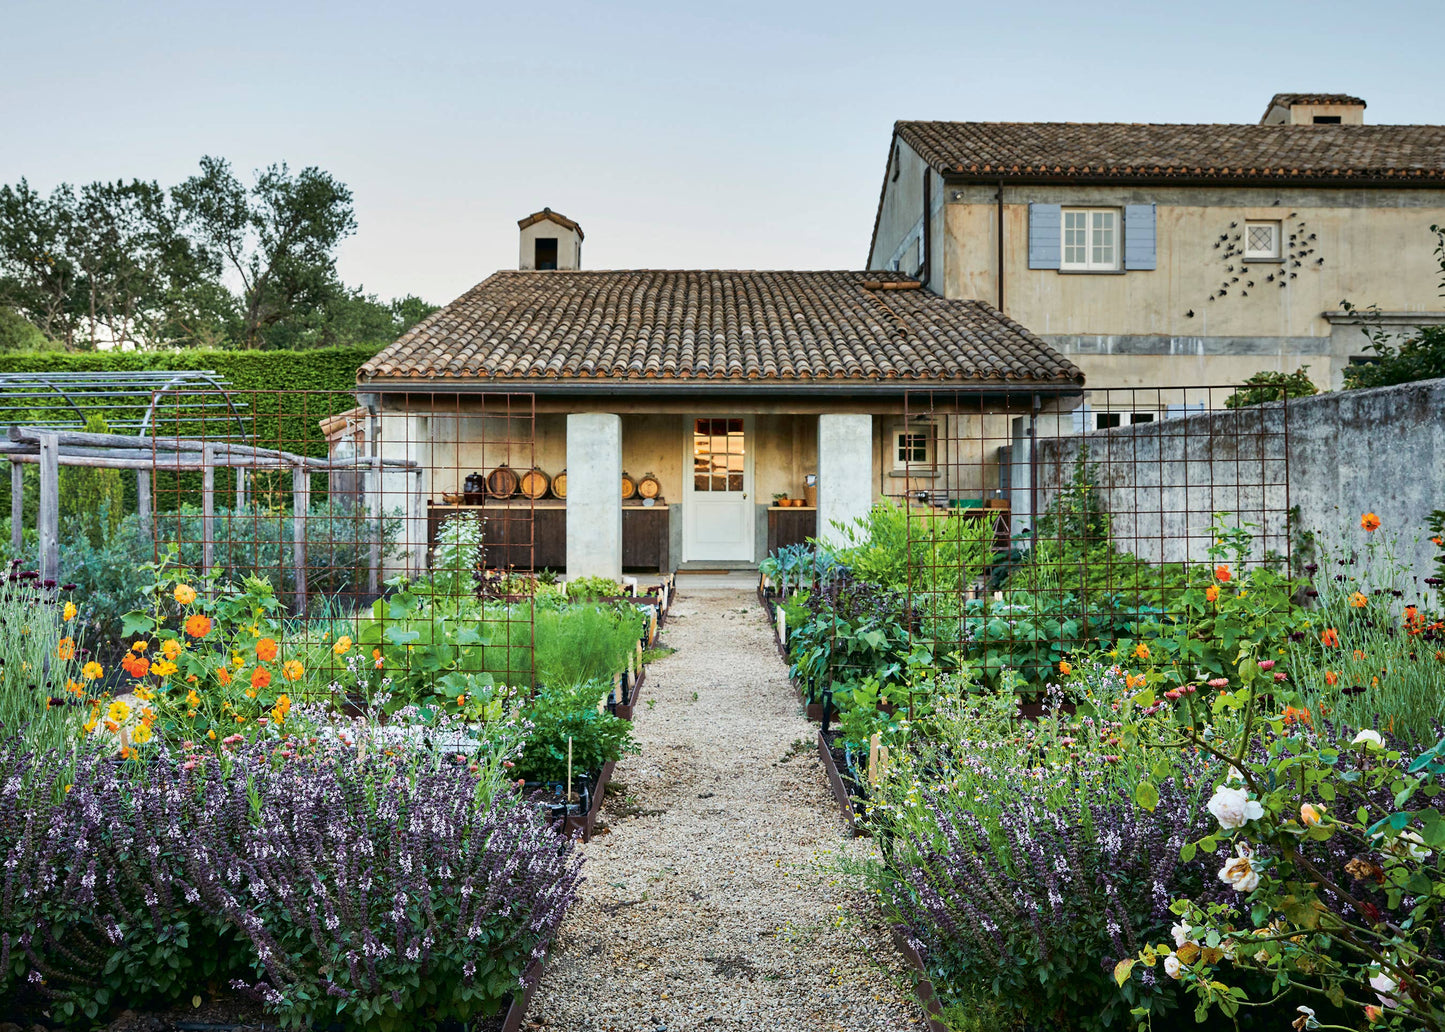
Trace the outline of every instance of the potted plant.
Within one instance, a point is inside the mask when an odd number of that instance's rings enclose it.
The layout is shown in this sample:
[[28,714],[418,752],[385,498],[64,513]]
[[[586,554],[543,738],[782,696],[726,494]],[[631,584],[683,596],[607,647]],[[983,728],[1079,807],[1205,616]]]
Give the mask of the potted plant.
[[775,506],[780,507],[788,507],[790,504],[788,494],[785,492],[773,494],[772,498]]

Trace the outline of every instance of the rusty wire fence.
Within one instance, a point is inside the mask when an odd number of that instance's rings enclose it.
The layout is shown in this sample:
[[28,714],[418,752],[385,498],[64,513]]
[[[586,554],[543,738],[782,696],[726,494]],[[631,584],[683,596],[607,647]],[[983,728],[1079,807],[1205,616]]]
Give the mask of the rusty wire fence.
[[1090,390],[1080,399],[1020,393],[1001,398],[949,391],[910,392],[883,466],[882,492],[909,513],[904,523],[910,558],[903,611],[911,646],[934,657],[934,679],[962,670],[993,684],[1004,676],[1020,678],[1026,696],[1043,688],[1063,664],[1172,619],[1181,597],[1203,568],[1229,578],[1255,566],[1287,567],[1291,556],[1287,401],[1229,408],[1236,387],[1191,387]]
[[176,395],[155,396],[150,476],[142,478],[157,560],[169,564],[169,577],[220,597],[260,606],[279,628],[277,669],[303,671],[294,693],[339,697],[359,704],[385,694],[423,701],[532,689],[535,681],[534,634],[536,581],[532,572],[534,511],[551,484],[539,484],[535,468],[535,406],[531,395],[506,393],[371,395],[342,391],[239,391],[225,418],[198,411]]

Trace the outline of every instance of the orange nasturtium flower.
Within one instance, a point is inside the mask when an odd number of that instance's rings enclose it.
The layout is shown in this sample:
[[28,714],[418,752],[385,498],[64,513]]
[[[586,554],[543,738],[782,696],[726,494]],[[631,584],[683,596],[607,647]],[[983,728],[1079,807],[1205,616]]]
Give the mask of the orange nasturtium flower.
[[196,600],[197,596],[195,589],[187,585],[182,584],[178,584],[174,590],[173,596],[176,602],[182,605],[190,605]]
[[151,665],[149,660],[144,657],[136,656],[126,653],[121,662],[124,670],[137,680],[143,678],[148,674]]
[[1219,564],[1215,570],[1215,578],[1221,582],[1228,582],[1232,576],[1228,564]]
[[148,650],[149,642],[145,640],[137,640],[132,645],[130,650],[138,654],[142,654]]
[[103,668],[98,662],[90,661],[82,669],[82,675],[87,680],[98,680],[103,674]]
[[1059,662],[1059,671],[1061,675],[1067,676],[1072,673],[1072,668],[1070,663],[1064,659]]
[[193,638],[200,639],[206,637],[211,631],[213,626],[212,621],[209,617],[201,614],[193,614],[186,621],[184,625],[185,633]]
[[1214,585],[1210,585],[1205,591],[1206,600],[1212,603],[1218,600],[1220,592],[1218,587]]
[[193,708],[199,706],[201,702],[200,697],[193,688],[188,691],[186,699],[188,705]]
[[271,683],[271,676],[270,672],[259,666],[252,672],[251,681],[252,688],[258,690],[267,686]]
[[1331,647],[1338,647],[1340,644],[1339,634],[1335,628],[1330,627],[1321,632],[1320,639],[1323,645]]
[[373,651],[374,668],[378,669],[382,669],[384,665],[384,660],[382,652],[379,648],[375,648]]
[[1150,651],[1148,645],[1141,642],[1134,648],[1134,654],[1138,659],[1147,660],[1150,656]]
[[296,681],[300,680],[304,673],[304,668],[302,664],[299,660],[293,659],[285,662],[282,668],[283,676],[289,681]]
[[228,668],[223,665],[217,669],[217,675],[222,686],[226,686],[230,684],[232,680],[231,674]]
[[1439,536],[1434,536],[1429,540],[1438,547],[1445,547],[1445,537]]
[[1339,680],[1339,676],[1335,671],[1327,670],[1324,675],[1325,680],[1328,685],[1333,686],[1337,684]]
[[1374,512],[1368,512],[1362,515],[1360,522],[1362,529],[1368,532],[1373,532],[1381,526],[1381,520]]
[[1353,658],[1357,661],[1364,661],[1366,658],[1366,654],[1363,650],[1355,649],[1353,653]]
[[274,639],[267,637],[259,640],[256,645],[256,653],[259,659],[267,662],[275,660],[278,654],[278,647],[277,643]]
[[350,650],[353,644],[352,639],[348,636],[343,636],[337,640],[333,646],[333,653],[339,656],[344,654]]
[[73,659],[76,653],[76,645],[74,640],[69,637],[64,637],[57,643],[57,658],[66,661]]
[[175,660],[179,655],[183,648],[181,642],[177,639],[172,638],[164,641],[161,649],[164,656],[167,660]]
[[1349,596],[1349,602],[1352,607],[1357,608],[1364,608],[1368,603],[1368,598],[1363,593],[1356,591]]

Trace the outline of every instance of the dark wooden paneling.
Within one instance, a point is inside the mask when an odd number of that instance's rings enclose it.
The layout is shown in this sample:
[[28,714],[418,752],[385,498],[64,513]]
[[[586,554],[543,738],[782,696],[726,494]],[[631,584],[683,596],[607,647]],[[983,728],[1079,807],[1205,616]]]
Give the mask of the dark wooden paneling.
[[808,538],[816,535],[816,509],[772,506],[768,508],[768,550],[770,554],[778,548],[801,543]]
[[655,569],[661,572],[667,572],[669,564],[670,527],[669,510],[665,505],[651,507],[624,507],[622,515],[622,565],[624,569]]

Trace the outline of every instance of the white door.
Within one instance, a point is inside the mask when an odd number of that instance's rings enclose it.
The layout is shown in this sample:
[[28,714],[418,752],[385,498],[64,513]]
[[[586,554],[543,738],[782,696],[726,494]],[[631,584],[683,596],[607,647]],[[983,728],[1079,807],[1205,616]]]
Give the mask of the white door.
[[753,561],[754,553],[755,504],[752,491],[751,417],[692,417],[684,429],[683,561]]

